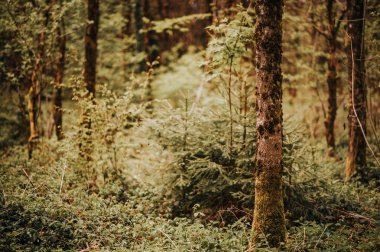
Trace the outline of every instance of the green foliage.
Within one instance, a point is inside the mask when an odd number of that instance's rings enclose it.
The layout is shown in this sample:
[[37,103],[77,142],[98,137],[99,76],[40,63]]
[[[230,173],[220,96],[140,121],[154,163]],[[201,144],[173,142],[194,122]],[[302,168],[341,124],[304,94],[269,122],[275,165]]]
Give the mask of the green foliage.
[[[166,194],[173,199],[173,216],[180,216],[191,214],[193,206],[200,204],[201,209],[209,211],[209,215],[215,215],[219,209],[231,207],[238,211],[237,215],[242,216],[242,212],[251,208],[252,176],[254,144],[255,139],[253,131],[254,125],[251,115],[246,109],[243,113],[243,100],[251,90],[251,86],[243,88],[247,81],[247,72],[237,66],[247,56],[247,48],[252,40],[252,19],[248,12],[240,8],[239,12],[231,22],[224,22],[218,26],[212,26],[208,29],[216,34],[209,44],[207,54],[212,55],[207,63],[208,72],[207,80],[212,90],[215,85],[217,92],[206,90],[205,85],[200,84],[195,94],[189,92],[181,99],[183,103],[177,102],[175,108],[163,101],[160,111],[152,122],[151,128],[162,146],[169,149],[175,154],[176,161],[172,167],[172,175],[169,186],[173,189]],[[227,98],[228,90],[234,90],[234,97]],[[230,217],[235,214],[232,210]],[[227,109],[231,103],[231,110]],[[233,87],[230,86],[233,78]],[[222,80],[222,86],[218,80]],[[233,139],[234,143],[228,139]],[[236,216],[232,218],[236,220]]]
[[[126,186],[123,181],[124,177],[122,173],[121,153],[126,153],[131,146],[122,138],[136,126],[138,126],[149,106],[146,95],[145,88],[146,84],[149,80],[145,78],[131,81],[130,86],[121,96],[110,90],[105,86],[98,86],[98,99],[89,98],[87,91],[81,88],[81,79],[73,79],[74,95],[73,100],[76,101],[81,114],[81,119],[71,126],[70,134],[65,139],[68,148],[81,148],[89,150],[87,154],[91,160],[89,163],[80,155],[68,152],[64,154],[64,157],[71,162],[82,162],[84,169],[78,167],[77,172],[90,179],[90,177],[97,178],[97,182],[101,184],[115,183],[115,185],[109,185],[111,190],[116,188],[116,193],[119,198],[123,198],[122,189]],[[89,129],[85,121],[91,122]],[[75,110],[70,113],[78,113]],[[109,193],[102,192],[104,195]],[[142,80],[142,83],[137,83]]]
[[[199,107],[187,104],[184,108],[163,107],[159,120],[154,121],[152,129],[159,138],[160,144],[174,152],[178,162],[174,165],[172,182],[175,210],[176,214],[190,213],[193,205],[199,204],[204,208],[217,209],[221,207],[235,206],[248,208],[252,206],[252,201],[246,198],[251,198],[252,186],[252,159],[242,152],[240,154],[236,151],[239,147],[230,152],[226,144],[227,140],[226,129],[229,123],[225,114],[219,109],[211,107]],[[254,150],[254,136],[252,132],[253,125],[249,125],[246,151],[251,157]],[[235,133],[236,140],[241,138],[241,129]]]
[[[242,58],[251,59],[250,51],[253,44],[254,20],[250,11],[250,9],[246,10],[241,6],[239,6],[238,11],[231,21],[227,19],[223,19],[221,23],[216,26],[212,25],[207,28],[213,34],[208,46],[207,51],[211,58],[210,62],[208,64],[211,69],[215,71],[222,67],[228,66],[232,64],[236,67],[238,63],[241,63]],[[216,76],[212,75],[210,76],[214,77]]]
[[[149,29],[154,31],[158,33],[168,33],[166,34],[171,35],[176,31],[183,32],[187,32],[188,30],[187,26],[196,20],[200,20],[208,18],[212,15],[208,13],[203,13],[201,14],[194,14],[183,16],[176,18],[166,18],[162,20],[159,20],[151,21],[152,25]],[[144,23],[148,23],[150,22],[147,18]],[[148,31],[143,31],[146,32]]]
[[[2,164],[0,170],[0,225],[1,234],[0,247],[2,251],[26,250],[31,251],[95,249],[137,251],[244,251],[248,245],[251,221],[249,217],[237,218],[239,213],[232,208],[220,210],[220,219],[199,204],[190,208],[191,214],[184,218],[173,218],[161,208],[163,204],[170,206],[172,202],[163,197],[158,187],[144,186],[127,175],[123,180],[128,186],[123,188],[117,181],[101,185],[98,194],[88,193],[86,183],[82,183],[76,171],[78,164],[58,159],[63,154],[57,151],[56,142],[50,142],[41,147],[44,154],[38,155],[31,161],[26,161],[26,152],[19,147],[15,147],[1,154]],[[298,190],[314,204],[310,206],[320,215],[302,217],[288,224],[288,241],[285,251],[319,250],[326,251],[377,251],[379,230],[379,201],[376,191],[372,191],[362,184],[343,185],[333,169],[337,164],[323,161],[324,149],[314,149],[308,153],[303,152],[301,157],[311,163],[294,162],[300,166],[292,178]],[[118,196],[122,190],[124,199]],[[315,220],[304,220],[311,217]]]
[[[40,159],[26,161],[24,156],[10,155],[18,158],[14,160],[5,154],[2,159],[6,158],[8,162],[1,166],[0,177],[2,194],[1,198],[0,217],[1,228],[0,247],[1,251],[9,251],[22,250],[33,251],[40,250],[44,251],[53,249],[64,250],[74,250],[83,249],[89,246],[100,247],[127,247],[129,234],[128,230],[131,224],[126,208],[122,203],[116,202],[115,198],[102,198],[95,195],[89,195],[78,182],[78,177],[75,171],[69,163],[61,160],[55,161],[53,156],[40,155]],[[21,149],[15,148],[10,151],[22,153]],[[50,148],[54,149],[54,146],[44,146]],[[49,164],[45,163],[49,159]]]
[[[37,250],[52,249],[69,250],[85,248],[88,246],[95,248],[100,246],[109,248],[121,246],[128,246],[128,228],[131,224],[128,216],[123,213],[125,207],[120,204],[103,201],[90,196],[87,201],[83,201],[79,204],[70,205],[62,202],[69,199],[62,199],[54,195],[50,200],[29,194],[29,197],[10,201],[1,206],[0,213],[1,227],[0,249],[3,251],[26,250]],[[107,207],[107,211],[102,210]]]
[[[208,212],[208,218],[218,218],[222,215],[230,221],[235,221],[237,216],[250,216],[254,201],[252,194],[254,181],[252,177],[255,168],[254,161],[255,146],[254,121],[248,127],[247,143],[241,140],[243,131],[239,127],[235,130],[234,134],[236,145],[231,153],[227,144],[228,134],[226,130],[229,124],[228,115],[222,114],[224,110],[215,106],[199,108],[193,105],[193,111],[188,104],[188,111],[184,108],[178,108],[164,107],[160,114],[160,118],[151,126],[163,147],[173,151],[177,159],[173,167],[173,176],[171,184],[172,189],[171,196],[173,200],[173,214],[181,216],[190,214],[194,205],[199,204],[203,210]],[[313,207],[313,203],[304,196],[316,189],[313,182],[314,169],[320,167],[311,162],[308,153],[314,150],[303,141],[304,134],[295,127],[286,126],[284,144],[284,157],[286,204],[289,213],[288,217],[294,220],[301,216],[312,218],[320,215],[319,211],[313,212],[308,209]]]

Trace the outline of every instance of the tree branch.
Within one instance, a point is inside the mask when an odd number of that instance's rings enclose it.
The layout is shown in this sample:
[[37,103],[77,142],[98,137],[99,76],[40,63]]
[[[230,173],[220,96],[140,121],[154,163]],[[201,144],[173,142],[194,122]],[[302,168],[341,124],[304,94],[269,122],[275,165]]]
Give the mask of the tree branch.
[[343,10],[340,17],[339,18],[335,27],[334,28],[334,34],[336,34],[338,32],[343,19],[345,17],[347,10]]
[[329,35],[324,31],[323,31],[317,26],[313,24],[313,26],[317,32],[321,34],[323,36],[328,39],[329,37]]

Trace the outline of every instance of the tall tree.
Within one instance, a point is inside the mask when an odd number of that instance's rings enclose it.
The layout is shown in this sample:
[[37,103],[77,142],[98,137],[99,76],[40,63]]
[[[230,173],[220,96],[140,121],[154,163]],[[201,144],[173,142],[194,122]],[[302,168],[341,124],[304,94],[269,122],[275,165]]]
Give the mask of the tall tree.
[[355,173],[360,171],[366,164],[366,144],[365,140],[366,128],[366,96],[365,73],[364,37],[365,11],[365,0],[346,0],[347,8],[347,14],[348,24],[347,31],[349,39],[349,46],[347,51],[348,63],[348,79],[350,94],[350,105],[348,118],[349,124],[349,138],[348,155],[346,161],[345,174],[348,181]]
[[336,117],[337,109],[337,61],[336,57],[337,43],[337,34],[339,30],[340,24],[345,12],[342,12],[342,15],[336,23],[336,14],[334,10],[334,0],[327,0],[326,3],[327,14],[328,24],[328,32],[323,34],[327,40],[328,48],[328,64],[327,75],[328,97],[328,102],[327,117],[325,121],[325,133],[329,156],[334,156],[335,152],[335,143],[334,126]]
[[253,247],[260,236],[263,235],[271,247],[279,247],[282,242],[285,242],[286,234],[283,197],[283,188],[282,173],[283,169],[282,140],[282,74],[281,69],[282,47],[282,24],[283,4],[283,0],[257,0],[255,8],[256,14],[255,36],[256,40],[256,67],[257,71],[256,104],[256,112],[257,120],[256,124],[257,138],[255,182],[255,201],[253,227],[254,234],[252,238],[251,247]]
[[[143,53],[144,51],[144,34],[142,33],[143,25],[144,27],[143,19],[142,4],[142,0],[135,0],[135,7],[134,12],[135,26],[136,46],[136,52],[139,53]],[[140,71],[140,72],[145,70],[145,61],[142,60],[138,65],[138,71]]]
[[146,34],[145,41],[146,39],[145,51],[147,55],[147,60],[148,62],[152,62],[156,60],[159,55],[159,46],[158,35],[154,30],[150,29],[151,23],[153,21],[162,19],[162,14],[161,16],[162,9],[161,9],[163,5],[162,5],[161,1],[144,0],[144,7],[143,11],[144,15],[150,22],[148,25],[148,30]]
[[[132,31],[133,31],[132,26],[133,22],[132,17],[133,11],[131,0],[123,0],[122,3],[122,9],[121,13],[123,17],[123,25],[121,30],[122,36],[123,41],[125,42],[126,38],[131,35]],[[123,73],[123,77],[124,81],[128,81],[128,62],[127,57],[128,47],[129,47],[127,42],[124,46],[123,50],[122,63]]]
[[[45,55],[46,30],[49,20],[49,10],[48,6],[44,6],[47,7],[43,13],[44,17],[44,22],[42,30],[39,34],[38,45],[35,61],[34,67],[32,73],[31,79],[31,83],[28,89],[28,96],[27,103],[29,122],[30,131],[30,135],[28,141],[28,155],[30,159],[32,157],[33,147],[33,141],[39,137],[38,121],[38,117],[40,112],[40,108],[39,104],[41,100],[42,85],[41,80],[41,76],[43,72],[44,67],[43,62]],[[33,1],[33,7],[37,8],[37,6]],[[49,1],[45,1],[47,5],[49,4]]]
[[[99,23],[99,0],[87,0],[87,18],[85,32],[85,56],[84,77],[84,81],[90,100],[93,101],[95,94],[96,75],[97,53],[97,42]],[[82,115],[81,123],[85,131],[83,137],[85,141],[84,146],[82,142],[79,147],[80,147],[80,155],[86,158],[88,161],[91,160],[91,153],[92,149],[91,144],[91,121],[89,108],[84,108]]]
[[[56,134],[58,140],[61,140],[63,138],[62,119],[62,89],[61,85],[63,81],[65,61],[66,45],[66,39],[64,18],[61,17],[57,26],[56,31],[56,46],[58,51],[58,55],[56,63],[56,69],[54,83],[53,111],[53,116]],[[62,0],[60,2],[60,6],[62,6]]]
[[86,24],[85,33],[85,58],[84,79],[86,88],[90,95],[95,96],[96,71],[97,55],[97,42],[99,23],[99,0],[87,0],[87,15],[88,15]]

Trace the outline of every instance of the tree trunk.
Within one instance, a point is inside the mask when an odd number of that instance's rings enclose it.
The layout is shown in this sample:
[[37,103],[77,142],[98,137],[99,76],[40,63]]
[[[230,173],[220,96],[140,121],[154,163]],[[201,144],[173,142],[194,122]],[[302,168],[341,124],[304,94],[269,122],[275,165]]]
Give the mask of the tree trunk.
[[[91,101],[94,101],[95,94],[96,74],[97,52],[97,39],[99,23],[99,0],[87,0],[87,12],[88,16],[85,31],[85,61],[84,78],[85,86],[88,92],[88,96]],[[83,139],[84,137],[84,142],[80,144],[80,155],[88,161],[92,160],[91,154],[92,150],[91,131],[91,117],[90,119],[91,110],[85,107],[82,113],[81,124],[83,128],[84,132]]]
[[61,85],[63,81],[64,71],[65,60],[66,46],[66,41],[65,26],[63,16],[57,29],[57,48],[59,51],[59,55],[57,59],[56,67],[56,71],[54,83],[55,84],[54,88],[53,107],[53,116],[57,139],[59,140],[63,139],[62,118],[62,89]]
[[[44,30],[39,33],[39,41],[35,63],[33,71],[32,70],[31,84],[28,91],[28,96],[27,103],[29,122],[30,131],[30,135],[28,141],[28,155],[31,159],[34,146],[33,141],[39,137],[38,120],[39,112],[39,103],[41,95],[41,91],[42,91],[40,79],[43,71],[43,60],[45,52],[45,32]],[[49,18],[49,14],[47,10],[44,14],[45,18],[43,30],[47,27]]]
[[[158,59],[159,53],[159,46],[158,35],[154,30],[150,30],[150,28],[151,24],[148,24],[148,30],[146,34],[146,40],[145,51],[147,55],[147,60],[149,63],[154,61]],[[144,5],[144,17],[148,18],[150,21],[159,20],[161,19],[161,13],[154,7],[158,7],[158,3],[151,1],[153,0],[145,0]]]
[[90,95],[95,96],[96,71],[97,53],[97,39],[99,23],[99,0],[87,0],[87,11],[88,17],[86,25],[85,38],[85,60],[84,79],[86,88]]
[[283,0],[277,0],[269,1],[263,0],[257,0],[255,8],[257,17],[255,34],[256,42],[256,66],[257,72],[256,107],[257,123],[256,121],[257,139],[255,181],[255,201],[253,227],[254,232],[251,243],[253,248],[261,236],[264,236],[270,247],[279,247],[281,242],[285,242],[286,234],[283,197],[282,164],[282,81],[281,65],[282,51],[281,45],[282,37],[282,24]]
[[337,31],[335,27],[335,17],[333,9],[333,4],[334,0],[327,0],[327,4],[328,24],[328,35],[327,39],[328,43],[328,66],[327,75],[328,97],[328,102],[327,117],[325,121],[325,133],[327,144],[328,151],[327,152],[328,156],[335,156],[335,146],[334,125],[336,117],[337,107],[337,75],[336,68],[337,64],[336,57],[336,35]]
[[[136,46],[136,53],[143,53],[144,51],[144,34],[142,33],[143,25],[142,5],[141,0],[136,0],[135,3],[134,18],[135,16],[135,26]],[[142,60],[138,65],[138,71],[141,72],[145,70],[145,65],[146,65],[144,60]]]
[[[132,16],[133,12],[131,6],[131,0],[123,0],[122,3],[122,14],[121,12],[123,19],[123,26],[121,30],[123,37],[122,35],[123,43],[127,37],[131,35],[133,30],[132,27],[133,19],[132,21]],[[129,74],[128,69],[128,65],[129,63],[127,59],[128,47],[128,45],[123,45],[122,62],[123,74],[123,78],[126,83],[129,79],[128,76]]]
[[347,19],[349,20],[347,32],[349,37],[349,48],[347,52],[348,62],[348,74],[350,94],[350,106],[348,118],[349,124],[349,138],[348,155],[346,161],[345,174],[347,180],[362,170],[366,164],[366,144],[365,140],[366,128],[366,96],[365,73],[364,37],[364,22],[365,0],[347,0]]

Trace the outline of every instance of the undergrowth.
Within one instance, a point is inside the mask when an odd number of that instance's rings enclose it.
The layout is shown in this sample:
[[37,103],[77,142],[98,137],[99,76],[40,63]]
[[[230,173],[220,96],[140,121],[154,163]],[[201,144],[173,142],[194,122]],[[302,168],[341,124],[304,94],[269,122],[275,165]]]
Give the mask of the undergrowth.
[[[130,114],[123,104],[137,112],[129,97],[105,92],[101,102],[97,102],[93,119],[94,141],[95,147],[93,165],[97,175],[97,191],[92,189],[86,174],[90,173],[77,152],[79,138],[76,133],[76,125],[63,141],[45,140],[39,142],[33,160],[27,160],[26,148],[19,146],[3,149],[1,153],[0,187],[1,191],[0,226],[0,251],[28,250],[32,251],[61,250],[92,250],[96,249],[138,251],[244,251],[248,245],[251,227],[251,211],[254,201],[252,197],[254,160],[254,140],[246,142],[245,148],[229,148],[224,139],[228,138],[228,113],[210,107],[206,110],[194,105],[192,115],[190,98],[184,98],[184,107],[175,108],[168,105],[155,104],[155,110],[161,112],[152,117],[142,112]],[[379,193],[376,184],[344,183],[341,177],[343,166],[341,161],[326,160],[323,147],[307,144],[302,128],[292,125],[286,120],[284,143],[284,175],[288,236],[287,251],[325,250],[330,251],[379,251]],[[236,146],[240,146],[242,127],[236,124],[235,132]],[[101,117],[102,111],[114,111],[113,118],[124,118],[119,121]],[[248,128],[248,139],[254,139],[253,123]],[[163,162],[162,157],[168,158],[168,162]],[[146,178],[143,172],[150,173]]]

